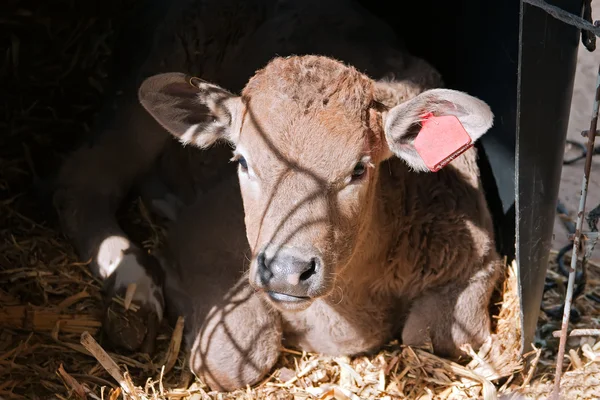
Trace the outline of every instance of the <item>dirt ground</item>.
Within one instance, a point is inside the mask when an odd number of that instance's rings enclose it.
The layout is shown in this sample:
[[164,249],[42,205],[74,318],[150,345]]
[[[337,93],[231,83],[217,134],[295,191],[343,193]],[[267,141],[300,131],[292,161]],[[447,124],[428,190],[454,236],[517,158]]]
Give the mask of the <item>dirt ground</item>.
[[[594,92],[600,63],[600,40],[597,40],[597,48],[594,52],[590,52],[580,43],[578,54],[578,63],[576,73],[567,135],[569,140],[585,143],[587,139],[581,136],[581,131],[589,129],[593,105]],[[564,204],[573,220],[575,220],[579,204],[583,174],[584,160],[572,164],[563,166],[559,196],[559,200]],[[600,204],[600,154],[593,159],[591,176],[586,205],[586,213]],[[555,221],[554,236],[552,245],[553,249],[558,250],[569,243],[567,231],[558,217]],[[600,19],[600,0],[592,0],[593,18]],[[596,245],[592,260],[600,261],[600,245]],[[596,146],[600,145],[600,140],[596,139]],[[584,228],[588,225],[584,223]]]

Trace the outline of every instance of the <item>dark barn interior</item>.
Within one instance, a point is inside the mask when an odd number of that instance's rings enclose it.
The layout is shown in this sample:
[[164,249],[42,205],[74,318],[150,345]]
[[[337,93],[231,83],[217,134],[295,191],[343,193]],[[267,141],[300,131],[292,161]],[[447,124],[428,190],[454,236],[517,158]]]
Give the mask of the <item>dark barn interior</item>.
[[[46,398],[51,394],[77,393],[63,376],[55,373],[61,364],[88,387],[114,386],[114,382],[78,344],[82,330],[102,333],[96,319],[62,330],[59,337],[55,330],[56,318],[17,308],[21,303],[40,307],[60,304],[66,297],[81,296],[76,313],[93,316],[100,304],[99,286],[60,235],[46,189],[64,155],[88,138],[92,125],[102,121],[102,98],[119,82],[128,79],[146,50],[143,39],[154,28],[153,20],[161,17],[169,3],[161,0],[111,0],[80,2],[69,0],[5,0],[0,8],[1,77],[0,164],[0,303],[11,307],[10,326],[0,330],[0,396],[7,398]],[[493,129],[478,143],[483,182],[496,225],[499,251],[510,260],[518,259],[524,352],[529,351],[538,317],[554,217],[579,34],[575,28],[562,24],[541,11],[515,0],[488,2],[474,0],[399,2],[361,0],[362,5],[394,27],[411,52],[431,62],[443,75],[447,87],[465,91],[488,102],[496,116]],[[122,211],[124,220],[141,240],[158,235],[137,203]],[[156,366],[143,355],[129,355],[118,361],[127,364],[137,385],[143,385],[144,376],[156,376]],[[582,0],[564,0],[551,2],[575,14],[581,14]],[[159,347],[163,355],[169,345],[170,331],[167,327]],[[178,378],[184,362],[178,359],[176,369]],[[43,333],[28,337],[32,329]],[[34,272],[41,265],[45,272]]]

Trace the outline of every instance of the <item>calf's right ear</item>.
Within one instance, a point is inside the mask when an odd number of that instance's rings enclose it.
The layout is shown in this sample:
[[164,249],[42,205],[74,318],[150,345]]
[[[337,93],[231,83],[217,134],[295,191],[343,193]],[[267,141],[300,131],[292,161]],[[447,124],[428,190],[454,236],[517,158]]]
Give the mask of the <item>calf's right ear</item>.
[[208,147],[219,140],[236,141],[239,132],[236,132],[237,121],[241,118],[242,103],[241,98],[218,86],[187,75],[182,73],[163,73],[147,78],[141,85],[138,92],[138,97],[141,104],[158,123],[184,144],[190,144],[202,148]]

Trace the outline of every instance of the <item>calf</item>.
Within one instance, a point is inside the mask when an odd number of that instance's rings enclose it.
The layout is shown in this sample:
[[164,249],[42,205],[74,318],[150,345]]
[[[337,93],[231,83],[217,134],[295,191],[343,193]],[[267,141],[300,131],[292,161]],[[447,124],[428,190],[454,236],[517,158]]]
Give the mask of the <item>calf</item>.
[[[460,345],[469,343],[476,348],[490,335],[489,305],[491,294],[502,271],[494,248],[492,224],[480,184],[475,149],[468,150],[439,172],[430,173],[413,146],[424,114],[456,116],[474,142],[491,127],[493,115],[485,103],[466,94],[444,89],[436,71],[428,64],[403,52],[386,26],[350,0],[285,2],[259,0],[242,4],[246,24],[227,29],[220,17],[234,18],[231,8],[208,1],[195,1],[183,7],[185,19],[175,19],[173,41],[158,40],[149,60],[140,71],[139,104],[128,91],[114,113],[115,124],[101,132],[97,144],[77,150],[62,167],[55,199],[63,227],[82,257],[92,257],[91,269],[106,282],[107,298],[123,292],[131,282],[137,285],[134,301],[142,308],[136,314],[106,321],[111,339],[126,348],[151,350],[156,324],[162,319],[165,306],[170,316],[184,315],[192,370],[215,389],[232,390],[259,381],[277,361],[281,344],[333,355],[353,355],[374,351],[396,336],[409,346],[431,342],[436,353],[453,358],[461,354]],[[114,211],[128,191],[136,188],[154,210],[171,220],[169,240],[157,260],[132,243],[116,222]],[[222,48],[209,43],[214,37],[222,39]],[[368,33],[366,40],[356,33]]]

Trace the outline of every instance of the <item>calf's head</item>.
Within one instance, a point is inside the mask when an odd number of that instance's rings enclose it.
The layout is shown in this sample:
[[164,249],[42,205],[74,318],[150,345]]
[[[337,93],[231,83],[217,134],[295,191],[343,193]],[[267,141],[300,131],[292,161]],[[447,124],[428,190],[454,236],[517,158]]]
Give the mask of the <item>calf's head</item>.
[[379,164],[391,156],[398,156],[416,171],[427,171],[413,145],[422,115],[456,115],[474,141],[491,128],[493,116],[485,103],[464,93],[440,89],[430,90],[389,110],[376,101],[375,82],[354,69],[329,58],[317,56],[275,58],[251,78],[239,97],[215,85],[178,73],[165,73],[148,78],[139,89],[140,102],[159,123],[183,143],[205,148],[219,140],[229,141],[234,147],[232,160],[237,161],[247,234],[253,257],[250,269],[250,283],[257,289],[265,292],[274,305],[282,309],[295,310],[306,308],[316,298],[327,295],[333,288],[336,276],[358,252],[364,251],[373,214]]

